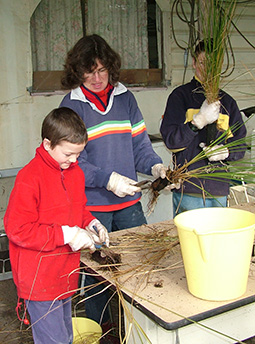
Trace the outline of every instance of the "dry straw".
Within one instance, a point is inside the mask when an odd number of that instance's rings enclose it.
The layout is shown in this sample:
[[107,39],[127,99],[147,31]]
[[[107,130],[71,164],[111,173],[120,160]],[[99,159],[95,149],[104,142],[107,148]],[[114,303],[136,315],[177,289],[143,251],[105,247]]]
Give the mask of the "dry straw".
[[[148,337],[149,335],[133,314],[134,304],[137,300],[142,303],[150,304],[153,309],[157,309],[161,312],[171,313],[180,319],[184,319],[189,323],[193,323],[205,329],[216,333],[235,342],[242,343],[241,341],[226,334],[187,317],[169,308],[157,304],[152,296],[145,299],[142,292],[147,287],[152,291],[152,282],[155,290],[160,287],[160,281],[155,282],[156,276],[164,276],[164,272],[169,273],[178,269],[183,269],[183,263],[180,254],[179,242],[175,226],[168,223],[161,225],[157,224],[151,225],[145,225],[135,229],[130,229],[124,232],[114,233],[110,249],[113,249],[122,254],[123,260],[118,266],[113,269],[111,265],[101,267],[95,262],[89,262],[89,266],[98,271],[103,268],[102,274],[110,284],[106,288],[113,287],[118,297],[118,309],[119,315],[118,334],[121,344],[129,341],[134,342],[133,336],[135,332],[139,340],[135,343],[153,344]],[[122,311],[124,311],[125,317],[125,332],[121,331],[123,327],[121,320]],[[86,255],[85,262],[89,261],[91,256],[87,253],[83,253]],[[127,294],[132,298],[128,302],[123,294]],[[104,271],[107,266],[109,271]],[[86,298],[81,301],[86,301]]]

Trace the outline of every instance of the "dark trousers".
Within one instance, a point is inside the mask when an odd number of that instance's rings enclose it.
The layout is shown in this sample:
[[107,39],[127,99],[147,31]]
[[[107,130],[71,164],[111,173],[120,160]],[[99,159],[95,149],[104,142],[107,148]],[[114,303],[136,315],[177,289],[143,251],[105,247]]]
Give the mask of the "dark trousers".
[[[134,205],[124,209],[118,211],[108,212],[92,212],[93,215],[107,228],[108,232],[130,228],[140,226],[147,223],[146,219],[143,212],[142,207],[140,201]],[[107,290],[97,295],[94,295],[104,289],[104,285],[94,286],[91,290],[85,292],[85,310],[87,317],[101,324],[107,322],[110,318],[109,309],[106,305],[109,299],[109,294]],[[85,280],[85,287],[93,285],[99,282],[92,276],[86,275]],[[87,298],[88,296],[94,296],[88,299]]]

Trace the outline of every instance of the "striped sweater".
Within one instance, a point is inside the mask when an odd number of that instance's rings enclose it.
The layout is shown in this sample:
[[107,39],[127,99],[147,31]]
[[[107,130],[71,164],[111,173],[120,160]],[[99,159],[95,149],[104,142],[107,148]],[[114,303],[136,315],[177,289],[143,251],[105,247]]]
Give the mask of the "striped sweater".
[[70,108],[77,112],[83,120],[87,128],[88,134],[88,142],[84,150],[79,157],[79,164],[84,172],[86,179],[86,185],[87,207],[90,211],[112,211],[122,209],[137,202],[140,198],[142,194],[137,193],[133,196],[127,196],[123,198],[118,197],[106,189],[107,184],[110,176],[113,171],[137,181],[136,171],[146,174],[151,175],[151,167],[157,163],[162,163],[161,158],[153,151],[143,118],[133,94],[127,90],[125,86],[120,83],[114,89],[110,97],[108,105],[104,112],[98,110],[94,103],[92,103],[87,100],[80,87],[73,90],[65,96],[60,105]]

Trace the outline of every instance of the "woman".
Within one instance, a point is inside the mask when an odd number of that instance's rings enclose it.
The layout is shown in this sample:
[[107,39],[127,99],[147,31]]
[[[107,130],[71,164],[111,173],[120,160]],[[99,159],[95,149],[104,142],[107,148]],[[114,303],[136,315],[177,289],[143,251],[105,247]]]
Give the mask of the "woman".
[[[79,164],[86,175],[86,185],[87,207],[98,220],[107,228],[109,232],[142,225],[147,222],[139,201],[141,197],[140,188],[136,186],[137,180],[137,172],[164,178],[166,169],[163,165],[160,157],[154,152],[146,130],[145,123],[134,96],[119,80],[121,61],[120,57],[107,43],[103,38],[94,34],[80,39],[67,55],[62,82],[63,88],[72,90],[64,98],[60,105],[71,108],[80,115],[86,126],[88,133],[88,143],[79,158]],[[94,297],[86,302],[86,312],[89,317],[99,322],[104,305],[101,301],[97,312]],[[103,320],[107,320],[107,315]]]

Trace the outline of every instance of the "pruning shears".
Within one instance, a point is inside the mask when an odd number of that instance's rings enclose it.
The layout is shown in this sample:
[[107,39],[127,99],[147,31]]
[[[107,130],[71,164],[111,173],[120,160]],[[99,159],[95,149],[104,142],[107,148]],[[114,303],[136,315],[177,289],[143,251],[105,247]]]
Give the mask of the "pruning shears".
[[150,180],[145,180],[138,182],[135,184],[133,185],[141,188],[141,190],[148,189],[151,185],[152,181]]
[[[103,244],[96,244],[95,242],[95,248],[97,249],[101,249],[104,244],[105,246],[105,242],[101,243]],[[93,228],[97,234],[98,235],[99,234],[96,226],[93,226]]]

